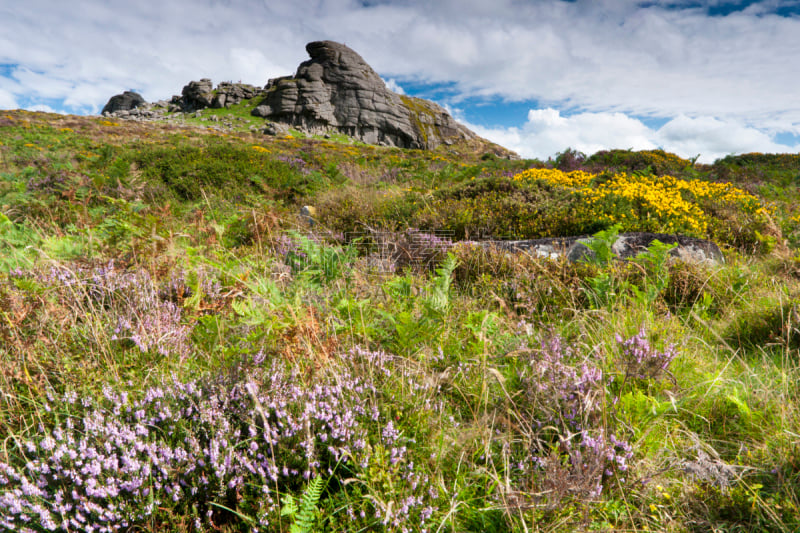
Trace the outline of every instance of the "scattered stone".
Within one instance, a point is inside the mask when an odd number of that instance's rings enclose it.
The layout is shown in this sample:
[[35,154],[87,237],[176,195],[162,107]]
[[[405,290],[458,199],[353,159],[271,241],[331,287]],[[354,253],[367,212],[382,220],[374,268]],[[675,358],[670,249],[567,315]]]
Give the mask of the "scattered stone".
[[125,91],[124,93],[112,96],[102,110],[101,114],[111,114],[123,111],[130,111],[146,103],[143,97],[138,93],[131,91]]
[[736,470],[732,465],[728,464],[716,457],[712,457],[703,451],[698,449],[698,456],[697,460],[684,462],[683,467],[684,472],[694,480],[711,483],[724,491],[729,488],[738,477]]

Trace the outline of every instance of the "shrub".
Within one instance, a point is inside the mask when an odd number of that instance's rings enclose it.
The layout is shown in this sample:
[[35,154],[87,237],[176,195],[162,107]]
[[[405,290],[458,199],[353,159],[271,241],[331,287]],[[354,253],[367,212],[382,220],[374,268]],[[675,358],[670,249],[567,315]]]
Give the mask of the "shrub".
[[[389,530],[399,530],[411,519],[422,526],[434,511],[425,476],[414,468],[399,430],[372,400],[379,395],[378,381],[392,375],[391,356],[358,348],[343,356],[334,370],[319,373],[312,385],[304,385],[298,374],[280,363],[248,369],[246,378],[238,373],[194,381],[171,380],[138,393],[119,392],[105,386],[101,398],[79,397],[73,393],[48,400],[47,411],[55,414],[40,428],[40,436],[22,440],[0,464],[0,526],[11,529],[119,531],[168,520],[170,513],[193,517],[195,529],[205,525],[215,528],[238,519],[257,529],[282,520],[281,505],[294,500],[288,494],[300,492],[305,481],[322,476],[355,477],[368,486],[379,475],[395,488],[371,505],[357,497],[349,503],[357,510],[372,507],[362,526],[379,522]],[[346,502],[347,485],[336,481],[327,486],[331,495],[341,491]]]
[[544,182],[569,191],[573,201],[587,211],[578,220],[592,220],[605,227],[618,223],[623,231],[650,231],[716,238],[734,245],[744,247],[758,241],[756,232],[772,226],[768,212],[756,197],[727,183],[720,184],[696,179],[686,180],[667,175],[633,174],[620,173],[595,175],[580,171],[566,173],[553,169],[530,169],[515,176],[513,180],[521,182]]

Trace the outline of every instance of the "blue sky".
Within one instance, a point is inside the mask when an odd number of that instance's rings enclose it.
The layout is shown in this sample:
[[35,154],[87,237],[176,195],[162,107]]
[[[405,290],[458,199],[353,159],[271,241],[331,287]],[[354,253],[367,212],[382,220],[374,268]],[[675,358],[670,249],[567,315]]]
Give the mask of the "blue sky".
[[178,2],[167,0],[72,0],[68,2],[28,0],[0,4],[0,109],[22,108],[80,114],[98,113],[109,97],[125,90],[137,90],[149,101],[169,98],[191,80],[209,76],[215,83],[228,80],[264,85],[269,78],[292,73],[306,57],[304,45],[311,40],[330,39],[343,42],[361,54],[391,86],[406,93],[436,100],[478,133],[525,156],[545,158],[569,147],[589,153],[606,148],[659,148],[707,161],[732,153],[800,151],[800,68],[800,1],[578,0],[198,0]]

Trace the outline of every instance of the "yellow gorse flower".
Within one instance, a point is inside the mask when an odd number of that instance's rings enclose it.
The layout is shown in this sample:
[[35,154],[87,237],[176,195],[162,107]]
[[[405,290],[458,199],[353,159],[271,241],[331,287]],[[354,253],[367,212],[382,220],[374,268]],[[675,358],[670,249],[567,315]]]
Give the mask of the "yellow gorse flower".
[[705,214],[699,206],[684,199],[681,194],[682,187],[676,183],[676,179],[667,175],[664,179],[658,177],[629,175],[623,173],[616,174],[608,181],[593,189],[589,189],[584,193],[592,205],[600,205],[604,202],[615,199],[623,199],[634,206],[643,214],[656,218],[665,222],[666,229],[674,229],[677,221],[681,221],[685,226],[698,233],[705,233],[708,223]]
[[605,222],[620,223],[627,229],[643,229],[667,231],[686,231],[700,235],[707,234],[711,217],[707,210],[709,205],[730,205],[743,212],[757,216],[767,215],[764,207],[757,197],[728,183],[714,183],[695,179],[691,180],[682,179],[667,175],[661,176],[618,173],[610,177],[581,171],[564,172],[556,169],[537,169],[526,170],[514,176],[513,180],[520,182],[531,182],[540,181],[572,191],[582,203],[578,210],[581,215]]
[[574,171],[566,173],[556,169],[533,168],[524,171],[514,176],[514,181],[529,181],[542,180],[555,185],[559,185],[572,188],[584,187],[596,176],[585,171]]

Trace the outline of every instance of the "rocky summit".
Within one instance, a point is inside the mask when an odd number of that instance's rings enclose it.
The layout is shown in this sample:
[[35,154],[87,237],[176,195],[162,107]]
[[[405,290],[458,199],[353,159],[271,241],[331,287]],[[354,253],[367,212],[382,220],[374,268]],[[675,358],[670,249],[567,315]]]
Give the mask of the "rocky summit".
[[137,94],[128,92],[111,98],[102,113],[126,120],[181,122],[188,118],[217,122],[215,129],[233,128],[233,120],[250,122],[242,116],[231,118],[204,115],[204,110],[230,108],[243,102],[252,107],[251,115],[265,120],[264,126],[250,125],[250,129],[270,135],[286,135],[291,127],[309,135],[326,135],[339,132],[364,143],[395,147],[432,150],[442,145],[459,145],[470,152],[491,153],[502,158],[519,159],[517,154],[481,138],[461,124],[457,123],[445,109],[430,101],[392,92],[359,54],[342,44],[331,41],[319,41],[306,44],[310,59],[300,64],[294,75],[271,79],[264,88],[242,83],[222,82],[215,88],[209,78],[192,81],[183,87],[180,95],[153,103],[147,103]]
[[311,59],[300,64],[295,75],[269,80],[263,101],[253,110],[253,114],[274,121],[286,123],[311,133],[340,132],[368,143],[410,148],[433,149],[438,146],[477,138],[475,134],[455,121],[443,108],[429,101],[398,94],[388,89],[382,79],[356,52],[344,45],[330,41],[310,42],[306,47]]

